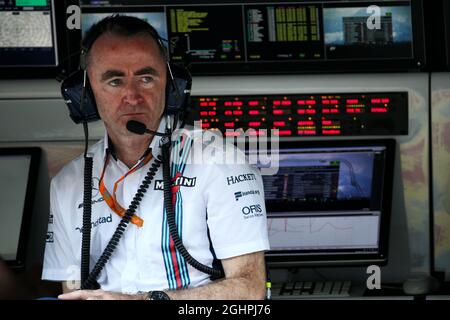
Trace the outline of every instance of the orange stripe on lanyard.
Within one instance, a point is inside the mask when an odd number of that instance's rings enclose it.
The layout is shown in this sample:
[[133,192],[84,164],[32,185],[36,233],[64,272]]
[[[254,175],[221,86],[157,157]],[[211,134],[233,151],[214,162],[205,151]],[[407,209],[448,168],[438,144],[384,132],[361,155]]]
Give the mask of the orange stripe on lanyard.
[[[116,192],[119,183],[123,181],[127,176],[133,173],[147,164],[152,158],[151,151],[139,164],[129,171],[118,180],[114,184],[113,196],[109,193],[104,184],[103,179],[109,159],[109,154],[107,154],[105,161],[104,167],[102,172],[99,184],[99,190],[103,197],[103,198],[108,205],[115,213],[121,217],[124,217],[126,211],[118,202],[116,198]],[[135,214],[130,218],[132,223],[139,227],[143,227],[144,220]]]

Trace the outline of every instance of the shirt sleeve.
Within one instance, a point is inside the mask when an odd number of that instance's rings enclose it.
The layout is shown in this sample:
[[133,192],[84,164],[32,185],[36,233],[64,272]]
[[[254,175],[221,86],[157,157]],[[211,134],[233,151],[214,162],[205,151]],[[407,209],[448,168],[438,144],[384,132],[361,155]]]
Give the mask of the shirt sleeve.
[[[53,178],[50,189],[50,211],[46,241],[42,278],[43,280],[64,281],[79,280],[79,273],[80,263],[77,255],[73,250],[68,231],[69,217],[63,215],[64,213],[59,204],[59,197],[64,195],[63,189],[60,189],[57,182]],[[71,212],[65,212],[68,216]]]
[[211,240],[217,258],[224,259],[259,251],[264,251],[269,249],[266,212],[264,198],[264,191],[262,179],[259,169],[245,162],[245,157],[241,154],[239,164],[231,163],[206,164],[205,168],[209,177],[206,190],[207,222]]

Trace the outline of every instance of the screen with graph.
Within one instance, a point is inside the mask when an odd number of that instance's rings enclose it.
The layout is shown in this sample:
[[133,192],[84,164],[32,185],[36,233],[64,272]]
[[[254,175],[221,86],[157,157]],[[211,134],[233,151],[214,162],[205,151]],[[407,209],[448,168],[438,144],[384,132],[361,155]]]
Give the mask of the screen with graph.
[[301,264],[318,265],[382,263],[387,262],[387,246],[389,238],[389,226],[394,160],[395,140],[357,140],[355,141],[312,141],[283,143],[279,150],[279,166],[276,174],[263,176],[266,204],[268,215],[268,227],[271,250],[267,254],[269,263],[277,264]]
[[1,0],[0,5],[0,68],[23,67],[55,67],[58,63],[54,2],[53,0]]

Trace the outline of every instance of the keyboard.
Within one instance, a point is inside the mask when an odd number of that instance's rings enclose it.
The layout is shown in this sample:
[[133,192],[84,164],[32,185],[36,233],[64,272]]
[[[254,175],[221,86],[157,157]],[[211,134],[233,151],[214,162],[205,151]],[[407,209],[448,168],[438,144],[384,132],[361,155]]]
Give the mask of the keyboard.
[[350,297],[351,281],[321,281],[315,282],[303,281],[294,282],[272,283],[272,299],[276,300],[293,299],[314,299],[341,298]]

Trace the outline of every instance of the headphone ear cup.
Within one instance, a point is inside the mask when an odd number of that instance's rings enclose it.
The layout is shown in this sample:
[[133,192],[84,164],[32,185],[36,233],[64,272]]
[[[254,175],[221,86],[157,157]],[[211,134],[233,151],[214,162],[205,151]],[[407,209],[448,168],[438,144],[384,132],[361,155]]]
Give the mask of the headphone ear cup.
[[78,70],[67,77],[61,84],[61,93],[67,106],[68,106],[71,119],[77,124],[85,122],[91,122],[99,120],[100,118],[97,108],[94,96],[87,77],[85,93],[85,97],[83,106],[83,110],[81,110],[81,99],[83,86],[84,72],[83,70]]
[[[165,114],[179,114],[184,112],[188,106],[192,83],[192,78],[188,70],[184,68],[174,64],[169,64],[168,76],[167,80],[166,91],[166,105]],[[172,74],[173,78],[169,75]]]

